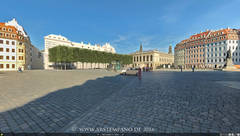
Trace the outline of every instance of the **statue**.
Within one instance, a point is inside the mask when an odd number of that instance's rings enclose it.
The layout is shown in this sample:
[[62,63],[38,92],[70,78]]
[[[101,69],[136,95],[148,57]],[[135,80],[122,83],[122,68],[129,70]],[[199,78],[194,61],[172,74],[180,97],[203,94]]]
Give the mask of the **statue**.
[[227,52],[227,54],[226,58],[231,58],[231,50],[230,48]]
[[224,70],[230,70],[228,71],[235,70],[236,70],[236,67],[235,67],[233,62],[232,61],[231,49],[230,48],[227,52],[226,60],[226,64],[224,66]]

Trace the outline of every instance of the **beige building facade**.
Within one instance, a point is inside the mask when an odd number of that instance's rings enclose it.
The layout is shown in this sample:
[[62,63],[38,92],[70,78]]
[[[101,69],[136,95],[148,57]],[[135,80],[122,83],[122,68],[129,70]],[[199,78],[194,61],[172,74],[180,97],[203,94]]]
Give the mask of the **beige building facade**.
[[173,56],[171,52],[169,53],[167,53],[161,52],[157,50],[143,51],[141,46],[139,51],[136,52],[131,54],[133,57],[133,67],[136,68],[147,68],[147,67],[152,69],[154,70],[163,67],[163,68],[167,68],[173,65],[174,61],[174,54]]
[[[50,35],[44,37],[45,46],[44,53],[44,69],[54,69],[53,67],[53,63],[49,62],[49,56],[48,58],[49,53],[48,51],[49,49],[60,45],[64,46],[73,47],[79,48],[92,50],[105,52],[112,53],[116,53],[115,48],[113,47],[108,43],[107,43],[102,46],[96,44],[94,45],[89,44],[91,43],[86,44],[82,42],[78,43],[77,42],[73,42],[67,39],[66,37],[59,35],[50,34]],[[102,64],[88,63],[77,62],[74,64],[77,69],[83,69],[100,68],[106,68],[107,66],[107,64],[103,63]]]
[[174,67],[177,68],[182,68],[180,67],[184,68],[185,62],[185,48],[184,48],[186,45],[186,40],[183,40],[183,41],[176,45],[174,49]]

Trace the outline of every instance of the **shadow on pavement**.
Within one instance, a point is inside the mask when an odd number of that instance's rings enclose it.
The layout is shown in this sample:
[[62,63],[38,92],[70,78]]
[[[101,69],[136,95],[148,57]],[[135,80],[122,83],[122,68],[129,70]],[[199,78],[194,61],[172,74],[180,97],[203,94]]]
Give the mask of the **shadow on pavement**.
[[[7,111],[0,113],[0,131],[3,132],[56,132],[68,124],[77,117],[82,116],[93,108],[101,103],[105,99],[109,97],[114,93],[121,89],[126,84],[134,77],[127,77],[118,75],[118,76],[99,78],[95,80],[89,80],[81,85],[55,91],[28,103],[23,106]],[[70,78],[65,80],[71,80]]]

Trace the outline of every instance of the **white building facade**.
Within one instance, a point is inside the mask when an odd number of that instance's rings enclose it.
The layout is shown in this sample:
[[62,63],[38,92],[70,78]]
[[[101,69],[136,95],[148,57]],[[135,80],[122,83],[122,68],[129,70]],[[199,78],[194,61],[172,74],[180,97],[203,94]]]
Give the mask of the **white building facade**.
[[[19,67],[23,70],[30,69],[34,68],[39,69],[43,67],[43,63],[38,63],[41,62],[41,58],[35,57],[39,50],[31,44],[30,38],[24,30],[24,29],[21,25],[20,26],[16,20],[17,19],[12,19],[12,20],[5,23],[0,23],[0,71],[5,71],[18,70]],[[34,48],[34,53],[33,51]]]
[[0,69],[4,71],[15,70],[16,70],[16,61],[17,63],[16,58],[17,60],[16,54],[17,50],[16,52],[16,46],[17,42],[16,40],[6,39],[0,38]]
[[61,45],[63,46],[74,47],[85,49],[93,50],[98,51],[100,51],[112,53],[116,53],[115,49],[108,43],[107,43],[102,46],[96,44],[94,45],[89,44],[91,43],[86,44],[82,42],[78,43],[77,42],[73,42],[67,39],[66,37],[59,35],[50,34],[50,35],[44,37],[45,46],[44,53],[44,69],[53,69],[50,67],[52,64],[49,60],[48,56],[49,54],[48,50],[51,48]]
[[[227,40],[224,40],[217,42],[205,45],[205,65],[209,68],[223,68],[226,63],[226,60],[227,52],[230,48],[231,52],[232,60],[234,65],[240,65],[240,41],[239,32],[236,30],[229,30],[229,35]],[[231,34],[233,35],[230,35]]]
[[[207,30],[204,32],[200,32],[199,34],[195,34],[177,44],[175,48],[175,66],[184,64],[182,62],[184,62],[185,68],[191,68],[196,66],[196,68],[208,68],[212,69],[217,68],[221,68],[225,67],[226,63],[227,52],[230,48],[231,49],[231,53],[232,59],[234,65],[240,65],[240,33],[240,29],[235,29],[225,28],[227,29],[222,29],[214,31],[215,30]],[[185,49],[184,56],[184,60],[182,57],[183,52],[181,52],[181,49]],[[181,64],[179,63],[180,61],[181,59]]]

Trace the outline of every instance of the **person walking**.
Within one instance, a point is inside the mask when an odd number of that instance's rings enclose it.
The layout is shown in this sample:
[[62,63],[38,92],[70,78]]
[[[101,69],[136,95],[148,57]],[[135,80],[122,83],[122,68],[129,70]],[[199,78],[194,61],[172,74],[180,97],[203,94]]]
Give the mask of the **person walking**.
[[192,66],[192,72],[194,72],[195,66]]
[[18,73],[19,71],[21,74],[22,70],[20,66],[18,69]]
[[182,73],[182,66],[180,68]]
[[141,72],[141,68],[139,68],[138,71],[138,77],[140,81],[141,79],[142,74],[141,76],[142,73]]

